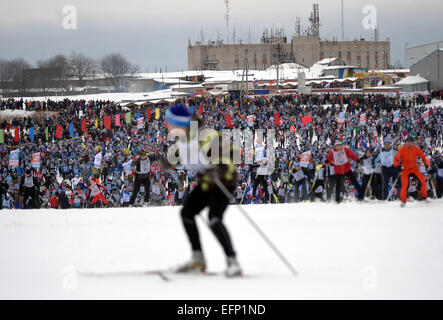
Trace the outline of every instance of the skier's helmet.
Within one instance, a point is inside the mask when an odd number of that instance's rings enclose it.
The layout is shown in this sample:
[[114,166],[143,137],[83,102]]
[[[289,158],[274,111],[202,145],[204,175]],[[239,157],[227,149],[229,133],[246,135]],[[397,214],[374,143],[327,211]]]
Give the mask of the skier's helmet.
[[185,128],[189,126],[191,118],[191,114],[190,113],[184,105],[180,104],[179,104],[169,108],[166,112],[166,117],[167,123],[171,125],[176,127]]
[[343,142],[339,139],[335,141],[334,146],[344,145],[343,144]]

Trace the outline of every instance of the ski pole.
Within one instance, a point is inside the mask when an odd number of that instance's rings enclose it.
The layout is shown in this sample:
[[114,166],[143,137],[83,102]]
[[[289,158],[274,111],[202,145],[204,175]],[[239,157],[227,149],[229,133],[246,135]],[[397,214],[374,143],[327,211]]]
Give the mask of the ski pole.
[[[270,247],[280,259],[288,268],[294,276],[298,276],[298,272],[295,269],[291,264],[283,255],[273,243],[255,222],[241,206],[235,205],[242,214],[251,225],[259,234],[262,238]],[[218,177],[219,176],[214,175],[214,180],[216,184],[228,199],[232,199],[232,195],[229,191],[223,184]]]
[[364,197],[366,197],[366,193],[367,193],[369,188],[371,185],[372,178],[373,176],[373,172],[372,172],[368,181],[368,183],[364,192]]
[[239,204],[241,204],[239,205],[243,204],[244,199],[246,192],[246,186],[245,189],[244,188],[242,198]]
[[389,200],[393,194],[394,193],[394,189],[400,176],[400,173],[399,173],[396,178],[388,195],[387,199],[384,201],[389,201]]
[[433,180],[434,179],[430,179],[430,181],[429,181],[431,185],[431,189],[432,189],[434,195],[434,199],[438,199],[437,196],[434,183]]

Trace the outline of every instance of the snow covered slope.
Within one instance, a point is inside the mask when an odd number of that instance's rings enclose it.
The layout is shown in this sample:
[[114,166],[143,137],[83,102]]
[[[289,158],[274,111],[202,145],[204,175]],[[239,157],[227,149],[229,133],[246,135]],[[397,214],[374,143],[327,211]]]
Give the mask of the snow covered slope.
[[[401,210],[399,203],[381,204],[362,204],[348,203],[340,205],[311,203],[284,205],[257,205],[244,207],[293,264],[300,274],[297,278],[292,275],[233,206],[227,211],[226,222],[231,232],[246,277],[238,279],[226,279],[222,276],[173,276],[169,283],[156,276],[128,276],[97,278],[80,276],[79,272],[137,271],[167,268],[183,261],[189,257],[188,245],[180,221],[177,207],[135,209],[0,211],[0,298],[78,298],[95,299],[100,298],[171,299],[240,299],[383,298],[443,298],[443,202],[434,202],[430,204],[413,203]],[[222,271],[225,263],[221,249],[202,221],[198,220],[210,271]]]

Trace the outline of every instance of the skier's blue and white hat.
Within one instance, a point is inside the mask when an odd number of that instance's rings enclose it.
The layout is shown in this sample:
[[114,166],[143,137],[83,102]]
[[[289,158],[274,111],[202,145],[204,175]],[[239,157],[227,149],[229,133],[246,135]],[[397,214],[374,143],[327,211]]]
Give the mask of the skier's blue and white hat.
[[177,105],[170,108],[166,111],[166,119],[168,123],[174,126],[179,127],[188,127],[190,123],[191,117],[190,113],[181,103]]

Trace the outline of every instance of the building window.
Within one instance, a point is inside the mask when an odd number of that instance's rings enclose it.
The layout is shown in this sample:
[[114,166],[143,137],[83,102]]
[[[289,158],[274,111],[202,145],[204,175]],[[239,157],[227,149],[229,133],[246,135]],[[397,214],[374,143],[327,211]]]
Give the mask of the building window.
[[321,51],[320,54],[320,60],[324,59],[324,52]]
[[342,53],[340,50],[338,53],[338,58],[341,59],[342,59]]
[[347,60],[351,60],[352,58],[351,51],[348,51],[347,54]]

